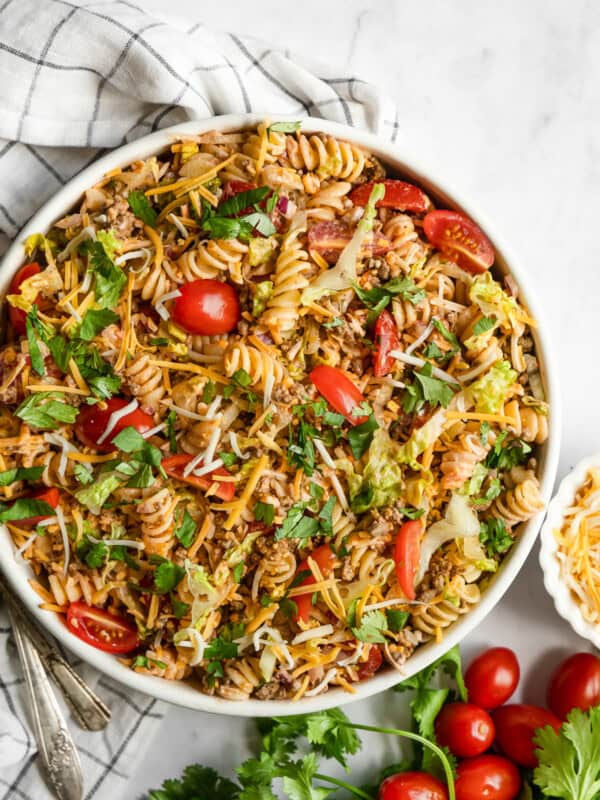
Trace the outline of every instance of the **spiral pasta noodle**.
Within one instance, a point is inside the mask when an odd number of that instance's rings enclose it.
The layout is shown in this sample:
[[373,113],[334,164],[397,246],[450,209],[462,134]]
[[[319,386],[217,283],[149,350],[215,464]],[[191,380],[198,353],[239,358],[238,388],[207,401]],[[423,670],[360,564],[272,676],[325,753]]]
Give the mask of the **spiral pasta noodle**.
[[273,291],[267,303],[267,309],[261,319],[269,329],[275,342],[280,342],[282,338],[290,335],[297,327],[301,297],[301,292],[308,284],[306,273],[310,266],[308,259],[308,254],[300,242],[300,231],[297,230],[288,235],[282,244],[281,251],[277,259],[273,283]]
[[300,133],[297,139],[291,136],[287,137],[287,152],[290,163],[297,170],[304,169],[310,172],[316,172],[321,178],[328,177],[339,178],[353,182],[361,175],[366,163],[365,154],[357,147],[347,142],[339,141],[332,137],[327,137],[316,135],[306,136]]

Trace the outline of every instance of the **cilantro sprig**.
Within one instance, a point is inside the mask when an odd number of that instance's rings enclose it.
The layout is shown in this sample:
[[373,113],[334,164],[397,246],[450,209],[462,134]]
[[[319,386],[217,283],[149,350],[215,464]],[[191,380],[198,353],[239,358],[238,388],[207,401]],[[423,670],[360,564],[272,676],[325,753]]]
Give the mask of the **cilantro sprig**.
[[413,370],[414,382],[406,387],[402,401],[403,410],[407,413],[414,413],[418,411],[427,403],[433,407],[440,406],[447,407],[454,396],[454,385],[433,376],[433,366],[427,362],[420,370]]
[[62,424],[74,424],[79,409],[66,403],[64,392],[41,392],[32,394],[21,403],[14,413],[27,424],[40,429],[55,430]]
[[268,195],[272,194],[272,188],[264,186],[239,193],[224,201],[215,209],[204,201],[203,213],[200,223],[202,229],[208,233],[211,238],[238,239],[242,241],[247,241],[257,233],[267,237],[274,235],[277,231],[269,215],[275,203],[271,201],[266,211],[261,208],[260,203],[266,200]]

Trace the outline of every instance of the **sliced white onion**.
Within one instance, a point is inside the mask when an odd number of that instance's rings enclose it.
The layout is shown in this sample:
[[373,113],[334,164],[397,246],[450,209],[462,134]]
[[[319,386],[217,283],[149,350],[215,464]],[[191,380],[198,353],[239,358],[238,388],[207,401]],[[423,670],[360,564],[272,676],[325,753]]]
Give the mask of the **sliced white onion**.
[[188,231],[183,224],[177,217],[174,213],[169,213],[167,216],[168,218],[177,229],[184,238],[187,238],[188,234]]
[[223,466],[223,461],[219,458],[211,462],[204,465],[193,471],[193,475],[200,477],[213,471]]
[[89,239],[96,240],[96,230],[91,226],[86,226],[74,238],[70,240],[66,247],[57,255],[56,260],[57,262],[61,263],[67,259],[71,252],[77,248],[82,241]]
[[349,506],[348,501],[341,485],[335,473],[331,472],[327,474],[342,508],[345,511],[349,511]]
[[431,322],[424,331],[411,345],[406,348],[405,353],[409,355],[420,347],[426,340],[432,332],[434,328],[433,322]]
[[237,433],[233,431],[229,431],[228,435],[231,447],[233,451],[237,457],[243,460],[247,459],[251,456],[249,453],[243,454],[240,448],[237,436]]
[[147,439],[163,430],[167,427],[166,423],[161,423],[147,431],[141,434],[144,439]]
[[321,456],[325,464],[331,469],[335,469],[335,463],[323,442],[320,439],[316,438],[313,441],[315,447]]
[[267,408],[270,404],[275,381],[274,373],[271,373],[266,376],[265,383],[263,402],[263,408]]
[[317,695],[323,691],[327,687],[331,680],[335,677],[337,672],[336,668],[331,668],[326,674],[323,680],[312,689],[306,692],[304,696],[308,697],[312,697]]
[[64,559],[63,578],[67,576],[70,559],[70,544],[65,522],[63,512],[60,506],[57,506],[55,511],[60,531],[64,549]]
[[170,315],[164,304],[169,301],[177,298],[181,296],[181,292],[178,290],[174,290],[163,295],[157,299],[154,305],[155,309],[161,318],[166,321],[170,318]]
[[252,642],[255,652],[259,650],[262,644],[269,643],[262,641],[262,636],[266,635],[270,637],[273,643],[280,643],[284,641],[280,632],[264,623],[252,635]]
[[[413,356],[401,351],[393,350],[390,355],[400,361],[416,367],[423,367],[428,362],[418,357]],[[432,369],[432,375],[439,379],[453,384],[457,384],[458,380],[446,372],[434,366]]]
[[334,629],[331,624],[327,624],[298,633],[294,638],[291,643],[293,645],[301,644],[314,638],[318,638],[327,636],[333,633]]
[[102,444],[112,432],[115,428],[120,419],[130,414],[138,408],[138,403],[137,399],[134,399],[124,407],[111,413],[105,429],[101,436],[97,440],[97,444]]

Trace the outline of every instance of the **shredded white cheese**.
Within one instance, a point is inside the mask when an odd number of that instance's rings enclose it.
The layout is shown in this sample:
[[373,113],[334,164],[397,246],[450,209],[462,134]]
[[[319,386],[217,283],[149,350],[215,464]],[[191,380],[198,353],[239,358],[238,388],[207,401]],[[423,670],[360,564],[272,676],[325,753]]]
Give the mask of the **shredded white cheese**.
[[319,694],[327,687],[331,680],[335,677],[337,672],[336,668],[331,668],[326,674],[323,680],[312,689],[306,692],[304,696],[309,697],[315,696]]
[[89,239],[96,240],[96,234],[95,230],[92,226],[88,226],[83,228],[80,233],[70,240],[66,247],[60,252],[56,258],[57,262],[61,263],[67,259],[71,252],[77,248],[82,241]]
[[266,376],[265,381],[263,403],[263,408],[267,408],[271,402],[272,393],[274,386],[275,382],[275,378],[273,373],[271,373]]
[[137,399],[134,399],[124,407],[111,413],[106,427],[102,435],[98,438],[97,443],[101,444],[105,441],[115,428],[119,420],[136,410],[139,406]]
[[329,472],[328,475],[330,481],[342,508],[345,512],[349,510],[349,504],[342,487],[337,477],[334,472]]
[[456,376],[456,380],[462,383],[468,382],[483,372],[487,371],[495,362],[499,360],[499,356],[498,352],[492,352],[482,363],[465,373]]
[[167,321],[170,317],[169,311],[166,309],[164,304],[169,301],[177,298],[181,296],[181,292],[178,290],[174,290],[163,295],[157,299],[154,305],[155,309],[159,315],[163,320]]
[[31,536],[27,538],[23,545],[17,549],[15,553],[15,557],[20,556],[26,551],[35,540],[39,534],[35,531]]
[[245,454],[241,451],[237,437],[237,433],[233,431],[229,431],[228,435],[231,447],[236,456],[243,460],[250,458],[250,454]]
[[60,531],[64,549],[64,557],[63,578],[67,576],[70,559],[70,544],[65,522],[63,512],[60,506],[56,507],[55,511]]
[[345,667],[357,663],[361,656],[364,648],[364,642],[359,642],[356,648],[354,653],[350,656],[337,662],[338,666]]
[[75,318],[76,322],[80,323],[82,322],[82,318],[76,309],[75,309],[70,301],[68,301],[63,304],[63,306],[67,312]]
[[92,543],[97,544],[102,543],[109,547],[117,546],[121,546],[141,551],[145,549],[145,545],[143,542],[136,540],[115,538],[101,539],[97,538],[88,533],[87,537]]
[[166,423],[160,423],[160,424],[141,434],[144,439],[147,439],[163,430],[167,427]]
[[[50,444],[53,444],[62,448],[57,472],[61,478],[65,478],[68,461],[67,456],[67,452],[80,452],[75,446],[64,437],[57,433],[44,433],[44,440]],[[87,471],[91,473],[92,469],[91,465],[83,463],[83,466]]]
[[318,638],[327,636],[333,633],[334,629],[331,624],[327,624],[318,627],[303,631],[295,636],[291,643],[293,645],[301,644],[314,638]]
[[424,331],[411,345],[406,348],[405,353],[409,355],[420,347],[426,340],[434,329],[434,325],[432,321]]
[[223,466],[223,461],[219,458],[211,462],[204,465],[193,471],[193,475],[200,477],[213,471]]
[[[423,367],[428,362],[418,357],[413,356],[401,351],[394,350],[389,353],[392,357],[404,363],[418,367]],[[442,370],[437,367],[432,367],[432,375],[437,378],[446,382],[454,384],[458,382],[457,378]]]
[[168,218],[178,230],[185,240],[188,235],[188,231],[183,224],[179,218],[173,213],[168,213]]
[[313,441],[315,447],[321,456],[325,464],[331,469],[335,469],[335,463],[323,442],[320,439],[316,438]]

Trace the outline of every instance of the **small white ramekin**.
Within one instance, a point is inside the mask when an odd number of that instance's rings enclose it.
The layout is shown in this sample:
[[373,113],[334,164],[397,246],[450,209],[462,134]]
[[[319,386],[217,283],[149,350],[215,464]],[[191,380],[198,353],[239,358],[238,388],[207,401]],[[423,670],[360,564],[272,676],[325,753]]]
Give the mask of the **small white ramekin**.
[[600,452],[580,461],[562,481],[556,493],[547,508],[547,515],[541,530],[541,545],[539,559],[542,568],[545,588],[553,600],[557,613],[568,622],[576,633],[591,642],[595,647],[600,649],[600,626],[586,621],[573,594],[561,576],[561,566],[557,556],[558,544],[554,532],[562,527],[565,515],[565,510],[571,506],[578,490],[584,482],[589,468],[600,468]]

